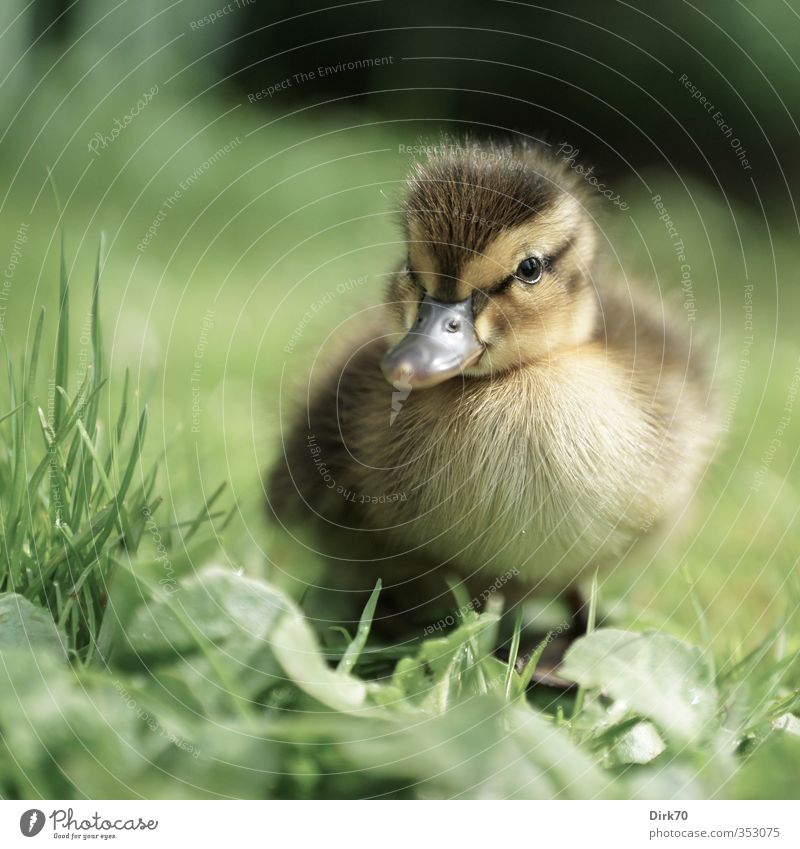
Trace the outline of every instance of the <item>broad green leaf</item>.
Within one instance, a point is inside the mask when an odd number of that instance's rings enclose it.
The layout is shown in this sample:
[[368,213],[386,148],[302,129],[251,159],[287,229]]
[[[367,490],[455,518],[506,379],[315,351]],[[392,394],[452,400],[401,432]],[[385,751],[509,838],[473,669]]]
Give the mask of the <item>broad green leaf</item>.
[[175,655],[193,655],[191,671],[209,695],[223,702],[231,698],[253,699],[261,692],[282,680],[280,668],[275,658],[271,641],[273,631],[282,617],[288,613],[296,614],[297,609],[291,601],[264,582],[244,577],[222,567],[209,567],[193,578],[183,581],[159,598],[144,605],[135,613],[127,630],[128,641],[133,649],[146,656],[161,655],[175,659]]
[[531,799],[601,798],[620,792],[621,783],[615,783],[596,763],[592,757],[577,746],[566,731],[523,703],[507,706],[502,699],[502,677],[495,692],[457,703],[446,713],[425,718],[409,718],[394,731],[362,736],[348,745],[347,753],[356,763],[368,768],[370,775],[396,777],[413,786],[415,795],[422,798]]
[[222,644],[231,638],[243,638],[263,645],[281,617],[288,612],[295,612],[296,608],[290,600],[264,582],[242,576],[228,569],[213,566],[205,569],[195,577],[180,582],[176,588],[169,586],[163,597],[142,606],[133,617],[128,630],[128,636],[133,647],[144,653],[159,652],[170,648],[181,653],[196,648],[198,633],[211,642]]
[[669,736],[680,742],[696,741],[710,728],[718,707],[718,699],[711,672],[701,651],[697,648],[661,632],[649,631],[638,633],[612,629],[600,629],[578,640],[568,651],[560,671],[563,677],[590,689],[596,689],[626,703],[632,710],[656,722]]
[[22,596],[15,593],[0,594],[0,650],[4,651],[22,648],[48,651],[66,657],[66,640],[57,627],[49,611],[34,604]]

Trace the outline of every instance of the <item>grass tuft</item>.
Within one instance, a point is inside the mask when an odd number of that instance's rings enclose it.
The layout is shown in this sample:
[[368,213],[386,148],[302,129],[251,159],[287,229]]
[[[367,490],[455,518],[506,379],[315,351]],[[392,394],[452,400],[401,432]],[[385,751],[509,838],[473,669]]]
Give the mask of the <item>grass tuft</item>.
[[[150,486],[132,487],[135,472],[140,462],[148,414],[144,409],[135,432],[129,436],[125,424],[131,386],[125,381],[115,435],[110,445],[103,446],[98,418],[101,401],[108,390],[102,355],[99,307],[103,244],[101,239],[92,294],[91,360],[75,394],[69,393],[69,341],[70,289],[62,237],[55,357],[50,374],[42,381],[39,374],[46,314],[43,308],[38,317],[28,359],[23,361],[20,380],[9,353],[7,359],[9,411],[0,418],[3,437],[0,453],[0,485],[5,496],[0,500],[0,525],[4,533],[0,555],[0,591],[13,592],[49,609],[54,619],[67,635],[69,653],[80,663],[93,660],[107,612],[108,587],[118,555],[135,556],[147,510],[150,514],[158,506]],[[155,469],[143,477],[154,480]],[[115,472],[120,465],[124,470],[120,478]]]

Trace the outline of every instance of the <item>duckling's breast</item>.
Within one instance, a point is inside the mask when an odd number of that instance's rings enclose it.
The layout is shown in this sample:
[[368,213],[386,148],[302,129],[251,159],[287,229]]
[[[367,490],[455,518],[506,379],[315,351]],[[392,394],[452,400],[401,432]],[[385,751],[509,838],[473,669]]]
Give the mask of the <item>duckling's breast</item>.
[[433,557],[463,573],[514,574],[529,582],[566,587],[586,568],[613,563],[654,521],[682,503],[702,467],[699,453],[686,450],[688,438],[677,423],[687,420],[679,393],[671,395],[672,412],[647,399],[647,389],[598,347],[490,379],[453,380],[432,389],[406,393],[363,374],[356,403],[342,432],[350,458],[351,489],[368,497],[361,510],[366,526],[384,530],[396,550]]

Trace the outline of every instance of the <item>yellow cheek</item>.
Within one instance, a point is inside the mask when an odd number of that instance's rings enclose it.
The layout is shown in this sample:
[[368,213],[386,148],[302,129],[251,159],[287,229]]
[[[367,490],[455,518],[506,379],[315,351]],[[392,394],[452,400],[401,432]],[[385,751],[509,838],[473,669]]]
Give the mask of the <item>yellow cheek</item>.
[[392,286],[387,297],[394,332],[407,332],[415,322],[417,316],[419,295],[415,286],[406,278],[400,277]]
[[474,323],[474,326],[477,337],[482,341],[491,341],[495,333],[495,323],[490,313],[491,307],[486,307],[477,317]]
[[418,305],[416,301],[414,302],[410,301],[404,304],[404,310],[405,326],[406,330],[410,330],[416,320],[418,311]]
[[515,291],[512,287],[491,299],[475,320],[475,327],[479,339],[496,344],[506,338],[519,326],[525,305],[518,302],[519,293]]

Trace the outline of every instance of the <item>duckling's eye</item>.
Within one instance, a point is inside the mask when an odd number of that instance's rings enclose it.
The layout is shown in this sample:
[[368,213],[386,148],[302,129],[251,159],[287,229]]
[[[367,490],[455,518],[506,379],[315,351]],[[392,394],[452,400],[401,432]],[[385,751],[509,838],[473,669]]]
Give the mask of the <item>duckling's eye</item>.
[[535,284],[541,279],[543,272],[543,264],[539,258],[532,256],[521,261],[514,275],[521,281],[528,284]]

